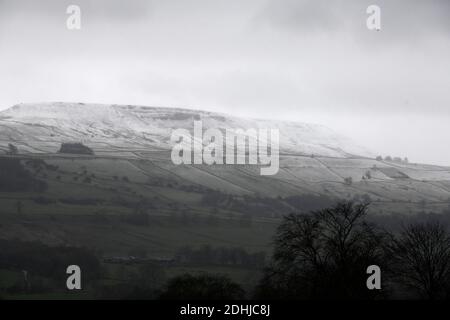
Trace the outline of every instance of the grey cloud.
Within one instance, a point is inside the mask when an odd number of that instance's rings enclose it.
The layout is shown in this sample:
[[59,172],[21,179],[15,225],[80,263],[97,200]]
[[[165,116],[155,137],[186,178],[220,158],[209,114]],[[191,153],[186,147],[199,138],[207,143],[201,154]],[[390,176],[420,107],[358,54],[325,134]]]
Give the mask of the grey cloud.
[[292,33],[309,33],[313,32],[331,35],[337,35],[343,33],[352,34],[359,41],[370,40],[370,36],[365,27],[366,8],[370,5],[375,4],[381,7],[383,34],[379,35],[383,41],[392,43],[396,41],[400,43],[407,41],[415,41],[419,38],[429,37],[432,32],[446,37],[450,37],[450,1],[446,0],[349,0],[336,0],[332,1],[322,0],[271,0],[258,16],[257,22]]
[[33,16],[51,18],[57,18],[65,14],[65,9],[70,5],[77,5],[81,7],[82,13],[86,13],[91,19],[110,19],[120,21],[134,21],[139,19],[148,17],[151,12],[153,1],[149,0],[72,0],[42,0],[38,1],[34,0],[0,0],[0,16]]

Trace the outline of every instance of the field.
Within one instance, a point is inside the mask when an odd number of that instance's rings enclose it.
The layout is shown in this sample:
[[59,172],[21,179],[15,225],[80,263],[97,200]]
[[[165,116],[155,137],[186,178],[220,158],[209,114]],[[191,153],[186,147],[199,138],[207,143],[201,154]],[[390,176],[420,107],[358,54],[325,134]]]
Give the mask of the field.
[[[39,242],[49,246],[71,246],[88,248],[100,259],[103,271],[100,286],[120,286],[134,277],[123,276],[140,269],[143,260],[164,269],[164,279],[187,272],[192,273],[206,272],[226,274],[249,290],[258,281],[264,262],[257,266],[234,262],[228,265],[212,262],[199,263],[195,262],[187,263],[177,260],[180,250],[210,248],[217,250],[243,250],[246,255],[259,254],[270,257],[273,237],[282,215],[295,211],[305,211],[327,205],[322,199],[344,199],[371,202],[370,211],[376,215],[391,214],[439,213],[449,208],[450,188],[448,168],[410,164],[400,164],[363,158],[348,159],[286,155],[281,157],[280,173],[272,177],[260,177],[258,168],[246,165],[238,166],[174,166],[167,160],[168,154],[161,151],[90,156],[51,154],[33,154],[17,156],[4,156],[0,159],[16,160],[35,179],[46,183],[46,190],[0,191],[0,239]],[[21,270],[1,269],[0,274],[0,295],[12,298],[75,298],[63,289],[57,292],[17,294],[11,287],[22,281]],[[97,297],[93,287],[77,298],[89,299]]]

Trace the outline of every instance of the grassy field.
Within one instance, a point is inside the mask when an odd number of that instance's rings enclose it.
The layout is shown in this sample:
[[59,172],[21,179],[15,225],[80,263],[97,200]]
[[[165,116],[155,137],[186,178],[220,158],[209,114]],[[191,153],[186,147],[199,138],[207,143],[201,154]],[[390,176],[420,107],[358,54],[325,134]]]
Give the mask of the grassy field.
[[[38,239],[49,244],[66,243],[91,247],[111,255],[123,253],[137,245],[147,247],[149,254],[170,255],[181,245],[198,246],[204,244],[223,246],[243,246],[249,250],[270,250],[271,238],[283,212],[266,205],[261,198],[276,198],[280,192],[285,196],[322,194],[334,198],[351,199],[357,197],[369,198],[374,212],[399,212],[439,211],[448,206],[450,197],[450,186],[444,181],[432,181],[438,173],[447,174],[446,168],[415,165],[402,165],[406,172],[415,171],[431,180],[395,179],[383,175],[376,168],[390,166],[384,162],[367,159],[351,159],[347,160],[330,158],[288,157],[281,159],[287,165],[280,170],[280,174],[263,182],[248,166],[236,167],[219,166],[177,167],[160,160],[159,152],[153,160],[71,156],[65,156],[24,159],[22,163],[36,178],[46,183],[48,187],[44,192],[0,192],[0,212],[1,238]],[[215,190],[233,198],[206,205],[204,197]],[[149,217],[144,223],[129,221],[127,217],[137,213],[143,213]],[[364,181],[357,177],[364,175],[364,170],[372,170],[372,178]],[[346,177],[353,177],[351,186],[342,181]]]

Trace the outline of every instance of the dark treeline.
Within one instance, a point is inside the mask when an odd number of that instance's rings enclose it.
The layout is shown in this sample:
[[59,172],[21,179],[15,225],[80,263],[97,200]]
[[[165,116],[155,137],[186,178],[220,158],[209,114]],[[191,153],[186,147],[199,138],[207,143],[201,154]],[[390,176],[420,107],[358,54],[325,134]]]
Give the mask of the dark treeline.
[[227,277],[222,275],[212,275],[208,274],[194,275],[186,274],[172,278],[168,283],[165,290],[158,297],[163,300],[181,300],[185,299],[206,300],[236,300],[245,298],[245,291],[240,286],[240,285],[234,282]]
[[445,227],[448,230],[450,230],[450,206],[443,210],[438,213],[434,212],[423,212],[404,214],[369,214],[366,219],[392,232],[396,233],[400,232],[407,226],[413,224],[417,224],[438,223]]
[[[16,240],[0,240],[0,269],[19,271],[27,274],[29,283],[22,283],[9,289],[17,293],[23,293],[30,289],[37,292],[51,292],[65,287],[65,281],[67,277],[66,268],[70,265],[75,264],[79,266],[83,269],[83,277],[88,281],[96,280],[100,277],[101,271],[100,264],[96,256],[88,250],[84,248],[62,246],[56,247],[51,247],[38,242],[27,242]],[[52,280],[44,285],[41,280],[44,279]]]
[[25,168],[21,161],[18,159],[0,158],[0,192],[23,192],[32,191],[41,192],[47,190],[47,184],[43,181],[34,178],[33,174]]
[[62,143],[60,148],[58,152],[60,153],[75,154],[93,155],[94,151],[90,148],[86,146],[81,143]]
[[84,248],[60,246],[56,247],[51,247],[38,242],[27,242],[16,240],[0,240],[0,268],[5,269],[21,269],[38,275],[60,279],[66,278],[65,268],[75,262],[81,266],[85,266],[87,278],[96,278],[100,272],[100,267],[97,258],[91,252]]

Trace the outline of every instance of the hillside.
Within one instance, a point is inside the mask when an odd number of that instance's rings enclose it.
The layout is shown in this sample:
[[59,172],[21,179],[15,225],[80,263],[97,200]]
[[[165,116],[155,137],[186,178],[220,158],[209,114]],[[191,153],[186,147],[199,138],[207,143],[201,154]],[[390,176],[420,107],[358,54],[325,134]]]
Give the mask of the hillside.
[[74,141],[82,141],[88,143],[94,150],[109,153],[117,149],[131,153],[138,150],[148,151],[157,150],[166,150],[171,148],[170,137],[172,130],[183,128],[192,130],[194,120],[201,120],[205,129],[211,128],[235,130],[240,129],[276,128],[280,130],[280,152],[307,155],[311,154],[338,157],[346,157],[354,155],[374,157],[371,153],[363,148],[354,144],[350,139],[338,135],[324,126],[301,123],[264,120],[243,119],[216,113],[186,109],[116,105],[101,105],[74,103],[44,103],[42,104],[24,104],[16,105],[0,113],[1,146],[7,146],[8,141],[13,141],[25,152],[54,152],[61,142]]
[[[450,196],[450,168],[428,165],[399,163],[375,160],[368,152],[322,126],[274,121],[242,119],[208,112],[180,109],[128,106],[116,106],[55,103],[51,104],[18,105],[0,113],[0,128],[2,159],[16,159],[30,174],[31,183],[45,185],[45,190],[2,191],[0,195],[1,207],[2,238],[40,239],[49,243],[71,243],[97,246],[107,252],[123,252],[136,244],[150,246],[155,254],[171,255],[178,246],[178,242],[195,245],[212,242],[223,245],[246,243],[249,250],[268,248],[271,235],[281,215],[296,210],[308,210],[324,206],[337,199],[349,199],[372,202],[370,211],[377,214],[431,212],[439,213],[448,208]],[[270,125],[281,129],[280,170],[275,176],[260,176],[258,167],[249,165],[174,165],[170,160],[170,131],[177,128],[190,128],[194,120],[202,119],[206,127],[233,128],[256,128]],[[58,153],[62,142],[81,142],[92,150],[95,154]],[[18,154],[7,155],[8,142],[18,147]],[[200,222],[200,226],[183,223],[191,220]],[[168,235],[172,232],[176,233],[175,241]],[[251,224],[252,232],[245,231]],[[4,175],[9,179],[15,175]],[[140,224],[151,227],[140,228]]]

